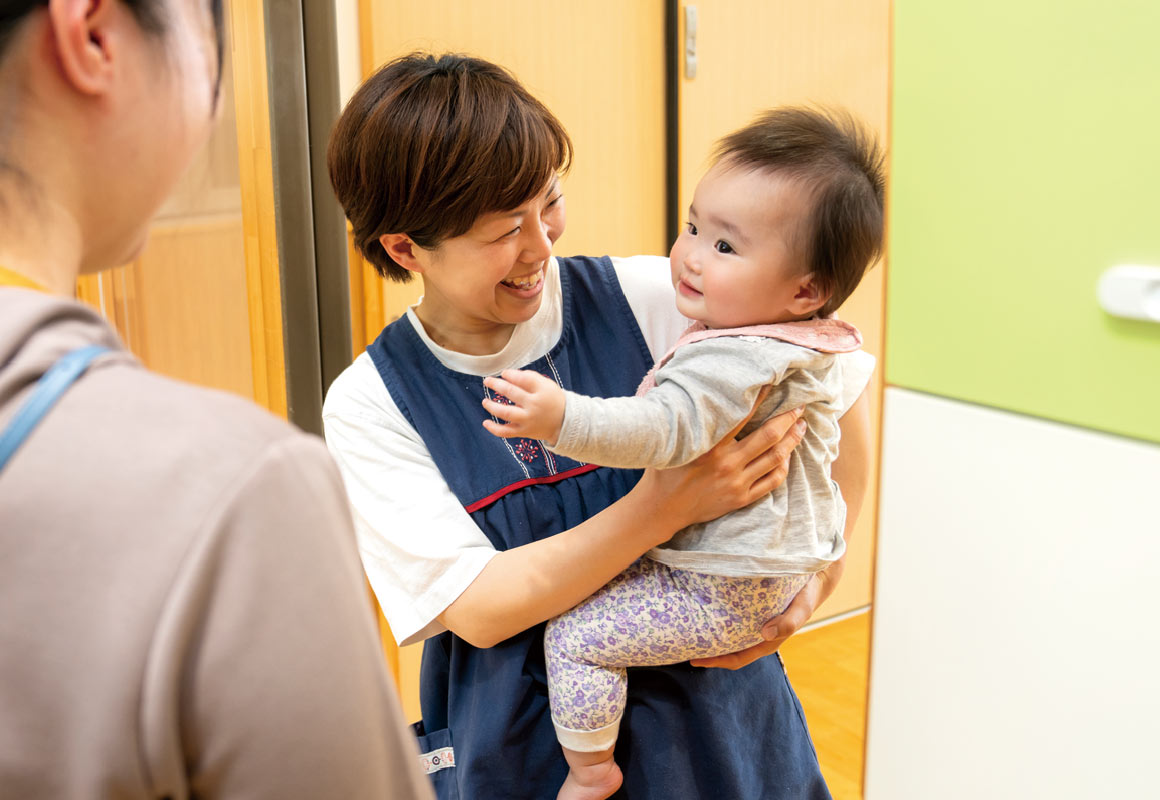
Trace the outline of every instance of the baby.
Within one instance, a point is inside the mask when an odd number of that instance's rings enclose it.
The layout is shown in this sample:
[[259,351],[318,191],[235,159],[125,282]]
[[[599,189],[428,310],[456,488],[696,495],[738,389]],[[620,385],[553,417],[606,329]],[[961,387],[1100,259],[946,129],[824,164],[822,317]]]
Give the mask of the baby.
[[626,667],[668,664],[739,651],[762,641],[762,624],[782,611],[811,575],[843,556],[845,505],[829,471],[838,451],[842,354],[861,346],[859,331],[831,316],[856,287],[882,244],[884,182],[881,155],[872,138],[848,115],[797,108],[772,110],[720,142],[712,167],[696,187],[687,226],[669,254],[678,311],[695,322],[645,378],[635,398],[593,398],[566,391],[540,373],[512,369],[483,382],[498,397],[482,401],[493,418],[483,424],[495,436],[540,439],[551,451],[578,460],[621,468],[667,468],[687,463],[713,447],[749,414],[765,386],[773,387],[742,434],[779,412],[801,407],[808,429],[792,455],[784,485],[748,507],[715,521],[684,529],[645,556],[586,601],[548,624],[545,639],[552,718],[571,770],[558,798],[593,800],[609,796],[620,782],[612,755],[627,694]]

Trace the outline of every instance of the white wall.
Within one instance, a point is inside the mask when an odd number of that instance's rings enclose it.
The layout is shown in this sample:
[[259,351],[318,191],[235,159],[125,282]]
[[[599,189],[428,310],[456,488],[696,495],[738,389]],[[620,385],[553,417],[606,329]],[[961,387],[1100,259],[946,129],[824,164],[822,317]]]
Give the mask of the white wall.
[[1151,761],[1160,738],[1159,638],[1154,614],[1160,594],[1160,447],[893,388],[886,390],[879,540],[874,608],[865,796],[867,800],[1139,797],[1156,793]]

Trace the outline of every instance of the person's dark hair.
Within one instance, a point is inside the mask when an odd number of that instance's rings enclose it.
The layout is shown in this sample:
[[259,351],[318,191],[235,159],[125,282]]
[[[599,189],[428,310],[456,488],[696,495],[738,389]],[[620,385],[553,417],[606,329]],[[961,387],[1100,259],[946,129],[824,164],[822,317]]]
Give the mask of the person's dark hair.
[[385,64],[356,91],[339,118],[329,141],[328,166],[334,191],[352,226],[356,246],[382,276],[404,283],[413,276],[390,257],[378,240],[386,233],[403,233],[426,250],[468,231],[481,215],[516,208],[544,189],[553,176],[568,170],[573,148],[563,125],[504,68],[483,60],[462,55],[413,53]]
[[715,163],[773,172],[799,180],[808,188],[814,205],[799,234],[805,259],[821,290],[829,293],[829,300],[818,310],[821,317],[833,313],[851,294],[882,249],[884,222],[884,158],[873,134],[846,111],[787,107],[766,111],[747,126],[720,140],[714,155]]
[[[47,6],[49,0],[5,0],[0,9],[0,59],[2,59],[12,34],[33,10]],[[166,29],[165,0],[120,0],[131,12],[143,30],[154,35],[161,35]],[[207,0],[215,28],[217,51],[217,83],[215,87],[215,104],[219,93],[224,53],[224,31],[223,0]]]

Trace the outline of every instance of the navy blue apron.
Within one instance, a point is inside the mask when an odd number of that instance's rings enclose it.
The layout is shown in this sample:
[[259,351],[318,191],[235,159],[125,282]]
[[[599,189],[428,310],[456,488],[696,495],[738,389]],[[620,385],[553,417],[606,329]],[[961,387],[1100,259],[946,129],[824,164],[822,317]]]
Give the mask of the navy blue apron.
[[[829,798],[798,702],[787,681],[778,658],[765,658],[741,670],[697,669],[686,664],[630,670],[628,700],[615,755],[626,779],[616,798],[677,800],[715,797],[724,800],[825,800]],[[640,477],[640,471],[596,467],[551,454],[537,441],[493,437],[482,428],[483,379],[447,369],[431,353],[405,317],[388,326],[368,350],[395,403],[424,440],[447,483],[494,546],[504,551],[574,527],[625,495]],[[448,631],[426,641],[420,676],[421,722],[416,725],[420,749],[440,800],[542,800],[554,798],[568,770],[550,720],[541,624],[488,649],[477,649]],[[631,396],[652,359],[608,258],[558,258],[563,296],[563,330],[560,340],[547,355],[526,366],[570,389],[593,396]]]

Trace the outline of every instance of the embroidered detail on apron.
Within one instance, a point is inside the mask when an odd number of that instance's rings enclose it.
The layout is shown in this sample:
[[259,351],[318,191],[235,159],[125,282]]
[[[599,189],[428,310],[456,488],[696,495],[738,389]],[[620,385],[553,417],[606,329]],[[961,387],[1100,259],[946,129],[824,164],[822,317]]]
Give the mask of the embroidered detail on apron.
[[454,747],[445,747],[426,753],[419,755],[421,765],[427,775],[451,767],[455,767]]
[[[555,460],[550,452],[543,448],[542,443],[537,440],[523,438],[503,441],[507,450],[518,462],[525,478],[533,478],[525,464],[530,464],[542,457],[550,475],[555,475],[558,471]],[[482,378],[480,382],[484,396],[499,403],[506,405],[514,404],[509,398],[482,385]],[[491,416],[493,421],[499,422],[498,418]]]

